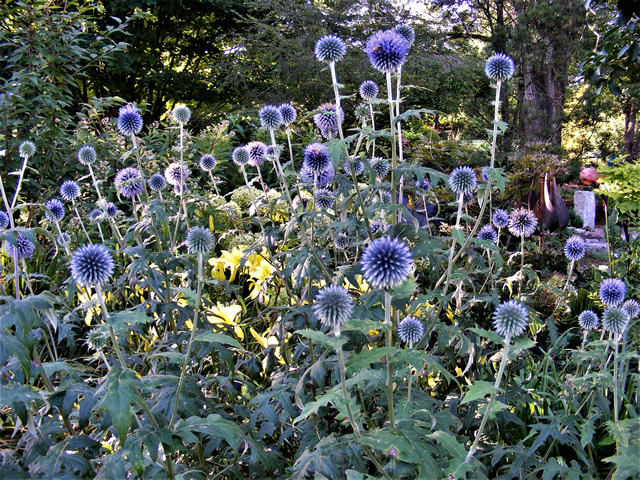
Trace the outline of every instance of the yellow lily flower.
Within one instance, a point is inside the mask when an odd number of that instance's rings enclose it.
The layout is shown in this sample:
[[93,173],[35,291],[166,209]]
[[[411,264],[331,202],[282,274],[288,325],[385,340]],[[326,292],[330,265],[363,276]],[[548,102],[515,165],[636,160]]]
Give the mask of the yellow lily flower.
[[217,305],[211,308],[211,314],[207,315],[206,318],[209,323],[216,325],[227,325],[232,326],[235,334],[240,340],[244,340],[244,332],[237,322],[236,319],[242,311],[242,306],[235,304],[226,306],[217,301]]

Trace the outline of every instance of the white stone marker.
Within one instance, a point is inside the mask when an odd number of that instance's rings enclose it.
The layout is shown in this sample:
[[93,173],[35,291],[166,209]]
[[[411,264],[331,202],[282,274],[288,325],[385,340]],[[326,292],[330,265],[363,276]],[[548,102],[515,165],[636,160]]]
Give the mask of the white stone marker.
[[578,190],[574,192],[574,210],[583,220],[583,228],[589,228],[593,230],[595,228],[596,206],[595,194],[591,191]]

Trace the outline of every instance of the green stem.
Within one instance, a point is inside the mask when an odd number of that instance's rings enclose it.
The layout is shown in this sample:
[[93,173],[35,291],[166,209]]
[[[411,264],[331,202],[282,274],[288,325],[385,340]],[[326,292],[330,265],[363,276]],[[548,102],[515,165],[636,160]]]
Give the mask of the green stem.
[[618,406],[619,402],[618,393],[618,352],[619,340],[619,336],[616,332],[614,340],[614,375],[613,379],[614,401],[614,421],[617,425],[619,420],[618,413]]
[[[375,132],[375,125],[374,114],[373,105],[369,102],[369,106],[371,122],[372,132]],[[375,158],[375,136],[372,140],[372,154],[371,158]]]
[[605,198],[605,200],[603,203],[604,207],[605,219],[605,229],[607,245],[608,257],[608,263],[611,277],[615,277],[615,271],[612,256],[609,227],[609,216],[608,203]]
[[82,229],[89,243],[92,244],[92,242],[86,229],[83,221],[79,213],[76,205],[74,200],[72,200],[72,206],[81,226]]
[[518,286],[518,298],[521,299],[522,290],[522,286],[524,282],[524,247],[525,239],[524,235],[521,235],[521,258],[520,275],[520,280]]
[[169,423],[169,428],[172,428],[177,414],[180,394],[186,374],[187,367],[191,353],[193,342],[196,334],[198,321],[201,305],[202,287],[204,275],[203,274],[203,255],[199,252],[197,257],[198,269],[198,275],[196,299],[194,314],[194,320],[192,325],[191,332],[183,365],[182,366],[181,373],[178,384],[175,401],[171,417]]
[[293,204],[292,199],[282,167],[279,160],[278,148],[275,139],[275,134],[273,129],[269,129],[273,149],[274,159],[279,178],[281,179],[281,183],[286,193],[289,204],[291,211],[291,215],[294,215],[295,211]]
[[[395,420],[393,396],[393,373],[392,358],[391,354],[386,354],[387,372],[387,386],[388,416],[391,428],[395,428]],[[385,289],[385,325],[389,327],[385,332],[385,339],[386,347],[389,348],[393,347],[393,335],[391,317],[391,302],[392,298],[390,293]]]
[[28,161],[29,156],[25,156],[24,158],[23,156],[23,161],[19,175],[18,181],[16,187],[13,198],[11,204],[11,209],[12,211],[15,207],[18,197],[18,196],[24,176],[24,172],[25,172]]
[[[389,110],[390,121],[392,158],[391,161],[391,185],[392,203],[395,207],[397,204],[397,198],[396,194],[397,186],[396,172],[397,166],[397,161],[396,132],[394,118],[394,110],[393,90],[391,78],[391,72],[387,70],[386,75]],[[392,225],[396,225],[398,220],[398,215],[394,210],[392,221]]]
[[570,264],[569,272],[568,273],[567,280],[564,287],[562,291],[564,292],[567,288],[571,280],[571,279],[573,272],[575,261],[576,260],[572,260]]
[[474,441],[465,459],[465,463],[469,463],[473,456],[476,450],[483,431],[486,425],[494,401],[497,395],[501,380],[508,360],[508,356],[510,345],[510,337],[508,334],[505,338],[505,344],[502,361],[501,362],[494,385],[495,392],[491,396],[484,415]]

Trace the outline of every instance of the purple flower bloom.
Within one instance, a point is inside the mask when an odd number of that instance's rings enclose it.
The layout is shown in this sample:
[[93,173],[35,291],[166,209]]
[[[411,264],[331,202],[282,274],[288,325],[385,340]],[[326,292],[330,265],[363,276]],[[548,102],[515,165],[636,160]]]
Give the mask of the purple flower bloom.
[[181,166],[180,162],[172,162],[165,170],[164,175],[167,182],[168,183],[173,186],[186,182],[190,175],[190,171],[188,167],[183,164]]
[[410,47],[409,42],[400,34],[391,30],[375,32],[367,41],[365,50],[373,68],[381,72],[394,71],[398,69],[404,62]]
[[564,251],[565,255],[568,259],[572,261],[576,261],[581,259],[585,256],[586,250],[586,245],[584,239],[579,236],[575,235],[566,240]]
[[101,244],[89,244],[81,247],[73,253],[70,264],[70,269],[71,275],[75,282],[84,286],[92,286],[101,285],[107,282],[111,277],[113,273],[115,265],[112,257],[108,250]]
[[153,173],[148,181],[149,188],[153,191],[159,191],[165,188],[167,183],[163,175],[159,173]]
[[282,117],[282,123],[286,126],[292,124],[295,120],[297,115],[296,110],[292,105],[288,103],[283,103],[278,108]]
[[[331,103],[324,103],[318,107],[319,113],[316,113],[313,117],[315,124],[320,131],[323,137],[328,138],[335,136],[338,131],[338,121],[335,104]],[[339,110],[340,118],[340,124],[344,123],[344,112],[341,106]]]
[[130,167],[128,167],[119,171],[116,176],[114,182],[116,189],[123,198],[131,198],[142,193],[143,189],[143,185],[141,175],[138,169]]
[[5,211],[0,211],[0,228],[2,229],[6,228],[9,224],[9,218]]
[[325,63],[328,63],[340,61],[346,53],[346,46],[343,40],[334,34],[330,34],[322,37],[318,40],[315,46],[315,55],[318,61]]
[[80,189],[77,183],[71,180],[67,180],[62,183],[59,190],[61,197],[66,201],[72,201],[80,195]]
[[499,228],[503,228],[507,226],[509,222],[509,215],[505,210],[501,209],[496,209],[493,213],[492,221],[493,225]]
[[411,46],[415,40],[415,33],[414,29],[410,26],[405,24],[401,24],[396,26],[393,30],[403,36]]
[[266,105],[259,110],[258,114],[262,127],[266,129],[275,129],[279,127],[283,122],[282,114],[279,108],[273,105]]
[[302,183],[309,184],[314,184],[314,178],[316,178],[316,183],[317,187],[325,187],[330,184],[333,180],[335,173],[333,166],[330,162],[328,168],[323,171],[318,173],[316,177],[316,176],[309,166],[304,163],[303,164],[300,171],[301,179]]
[[353,313],[354,303],[352,298],[346,289],[337,285],[330,285],[323,288],[316,296],[314,300],[313,311],[314,315],[324,325],[334,329],[338,336],[340,332],[340,327],[348,321]]
[[607,306],[617,306],[623,303],[626,293],[626,285],[622,280],[614,278],[609,278],[601,281],[599,294],[601,301]]
[[578,317],[578,321],[581,328],[585,330],[592,330],[596,329],[599,323],[599,319],[597,315],[593,311],[589,310],[584,310]]
[[491,225],[484,225],[480,230],[477,235],[480,240],[490,241],[491,243],[496,244],[498,240],[498,236],[497,234]]
[[117,121],[117,127],[123,135],[138,134],[141,130],[143,125],[143,121],[138,109],[133,104],[129,104],[119,108],[119,115]]
[[413,261],[413,256],[408,246],[401,239],[384,236],[372,241],[363,253],[361,260],[362,271],[365,279],[373,288],[377,288],[390,289],[400,284],[406,280],[410,273]]
[[203,170],[208,172],[209,171],[213,170],[216,166],[217,162],[215,157],[213,155],[209,154],[205,154],[203,155],[202,155],[199,161],[199,167]]
[[416,317],[412,316],[408,316],[399,323],[397,330],[398,336],[401,341],[412,346],[420,341],[424,333],[424,327],[421,321]]
[[365,101],[369,101],[376,98],[379,92],[379,87],[374,81],[370,80],[365,80],[367,81],[362,82],[359,88],[359,94]]
[[[17,254],[17,259],[27,259],[34,255],[35,249],[35,245],[29,240],[21,233],[17,233],[15,250]],[[9,257],[13,257],[14,253],[14,247],[9,241],[5,240],[4,243],[4,247]]]
[[332,191],[326,188],[318,188],[315,194],[315,204],[319,210],[326,210],[332,208],[334,204],[335,197]]
[[239,166],[243,166],[249,163],[250,157],[249,150],[245,147],[238,147],[233,150],[232,155],[232,159],[235,164]]
[[509,217],[508,229],[511,234],[515,236],[521,236],[528,237],[533,234],[537,226],[538,220],[534,213],[530,210],[524,208],[520,208],[513,211]]
[[52,222],[56,222],[61,221],[65,214],[64,205],[60,200],[56,199],[50,199],[43,205],[50,211],[45,211],[45,215],[46,219]]
[[262,142],[256,141],[252,141],[246,145],[249,155],[249,160],[248,164],[255,167],[258,167],[264,164],[267,159],[267,146]]
[[472,193],[475,189],[477,185],[476,173],[469,166],[461,166],[453,170],[449,177],[449,185],[452,191],[457,194],[465,194]]
[[490,57],[485,64],[485,73],[491,80],[498,81],[505,81],[512,77],[515,71],[515,66],[513,60],[507,55],[503,53],[497,53]]

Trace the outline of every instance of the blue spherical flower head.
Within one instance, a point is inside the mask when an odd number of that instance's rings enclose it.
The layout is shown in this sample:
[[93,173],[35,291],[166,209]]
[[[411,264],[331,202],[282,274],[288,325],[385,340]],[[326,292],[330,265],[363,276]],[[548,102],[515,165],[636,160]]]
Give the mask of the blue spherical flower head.
[[490,167],[486,166],[483,166],[481,170],[481,177],[484,182],[488,182],[489,177],[488,176],[489,171]]
[[374,219],[369,224],[369,229],[372,235],[375,235],[382,227],[382,223],[380,220]]
[[379,91],[379,87],[374,81],[370,80],[365,80],[367,81],[362,82],[359,88],[359,93],[363,100],[368,101],[375,99],[378,95]]
[[415,181],[415,185],[418,190],[419,194],[423,195],[431,189],[431,185],[429,180],[425,178],[422,181],[418,180]]
[[412,346],[420,341],[424,333],[424,327],[421,321],[416,317],[412,316],[408,316],[399,323],[397,330],[398,336],[401,341]]
[[275,129],[279,127],[283,122],[282,114],[277,106],[271,105],[266,105],[259,110],[258,114],[262,127],[266,129]]
[[354,306],[353,300],[346,289],[340,286],[334,285],[330,285],[323,288],[315,297],[313,307],[313,312],[316,318],[324,325],[332,328],[337,336],[339,336],[341,327],[349,320],[353,312]]
[[143,125],[143,120],[137,108],[131,104],[127,104],[119,109],[119,115],[117,121],[117,127],[123,135],[129,136],[140,132]]
[[80,189],[77,183],[71,180],[67,180],[62,183],[59,189],[59,192],[62,198],[66,201],[72,201],[80,195]]
[[142,193],[144,187],[143,186],[141,175],[138,169],[130,167],[128,167],[119,171],[116,176],[114,182],[116,189],[123,198],[131,198]]
[[513,60],[507,55],[503,53],[497,53],[490,57],[485,64],[485,73],[491,80],[498,81],[505,81],[511,78],[515,71],[515,66]]
[[65,246],[69,246],[71,240],[70,236],[66,232],[62,232],[59,236],[56,237],[56,240],[59,245],[65,247]]
[[[313,119],[315,124],[324,138],[331,138],[337,134],[338,130],[338,117],[335,104],[331,103],[325,103],[318,106],[319,113],[314,114]],[[340,124],[344,123],[344,112],[341,106],[339,110],[340,118]]]
[[52,222],[56,222],[61,221],[65,214],[64,205],[60,200],[56,199],[50,199],[43,205],[50,211],[45,211],[45,216],[48,221]]
[[26,140],[20,143],[18,151],[20,156],[20,157],[27,158],[31,157],[35,154],[36,150],[36,146],[33,142],[29,140]]
[[476,175],[472,168],[466,166],[462,166],[454,169],[449,178],[449,185],[452,191],[458,195],[471,193],[476,189],[477,183]]
[[623,302],[626,295],[626,285],[621,279],[609,278],[601,282],[599,294],[601,300],[607,307],[620,305]]
[[384,179],[389,172],[390,168],[389,163],[385,160],[381,158],[373,158],[371,161],[371,166],[375,173],[378,179]]
[[568,259],[572,261],[576,261],[581,259],[585,256],[586,250],[586,245],[584,239],[579,236],[575,235],[566,240],[564,251],[565,255]]
[[403,36],[411,46],[415,40],[415,33],[414,29],[410,26],[405,24],[401,24],[396,26],[393,30]]
[[463,198],[462,200],[463,206],[467,206],[471,204],[475,198],[473,193],[469,192],[470,193],[465,193],[463,194]]
[[640,303],[633,299],[629,299],[623,303],[622,308],[628,315],[632,319],[636,318],[640,313]]
[[89,219],[92,223],[98,223],[103,221],[104,220],[104,216],[102,210],[95,208],[90,211],[88,215]]
[[326,188],[320,188],[316,191],[314,200],[316,207],[321,210],[327,210],[333,207],[335,202],[333,201],[335,200],[334,193],[330,190]]
[[479,230],[477,237],[481,240],[489,241],[494,244],[496,244],[498,240],[498,236],[497,233],[491,225],[485,225]]
[[334,238],[334,247],[338,250],[344,250],[348,247],[349,241],[348,235],[343,232],[339,232]]
[[[16,245],[15,250],[18,259],[27,259],[33,256],[35,249],[35,245],[29,240],[21,233],[18,233],[16,239]],[[13,257],[14,253],[14,246],[10,242],[5,240],[4,243],[4,247],[9,257]]]
[[269,161],[273,162],[280,157],[281,153],[281,149],[276,145],[277,146],[272,145],[268,145],[266,149],[266,156]]
[[379,191],[380,195],[381,201],[384,205],[389,205],[392,203],[392,199],[391,192],[387,190],[383,189]]
[[590,310],[584,310],[578,317],[578,322],[581,328],[585,330],[592,330],[596,329],[599,323],[599,319],[596,313]]
[[313,184],[315,179],[317,187],[325,187],[330,184],[334,180],[335,172],[332,164],[330,162],[326,169],[316,174],[310,167],[303,162],[300,172],[301,179],[302,183],[309,184]]
[[506,210],[500,209],[496,209],[493,213],[492,221],[493,225],[497,228],[503,228],[507,226],[509,222],[509,215]]
[[88,145],[84,145],[78,150],[77,154],[77,158],[80,163],[84,165],[89,165],[96,161],[97,157],[96,151],[92,146]]
[[209,229],[205,227],[192,227],[187,233],[186,242],[189,253],[206,254],[212,249],[214,241],[213,235]]
[[83,286],[99,286],[105,283],[112,277],[115,265],[112,257],[107,248],[100,244],[89,244],[81,247],[72,254],[70,265],[71,276],[76,283]]
[[364,164],[359,158],[355,157],[348,157],[344,162],[344,169],[350,176],[351,172],[357,176],[364,172]]
[[117,208],[112,202],[108,202],[105,207],[106,212],[108,217],[110,218],[114,218],[117,214],[118,212]]
[[188,167],[183,164],[181,166],[180,162],[172,162],[165,170],[164,175],[167,182],[168,183],[173,186],[186,182],[190,175],[190,171]]
[[239,166],[243,166],[249,163],[250,157],[249,150],[245,147],[238,147],[233,150],[232,155],[232,160],[235,164]]
[[165,188],[167,183],[164,176],[159,173],[153,173],[148,180],[148,184],[149,188],[153,191],[159,191]]
[[255,167],[258,167],[264,164],[267,159],[267,146],[262,142],[256,141],[252,141],[246,145],[249,155],[249,160],[248,164]]
[[174,108],[172,114],[173,118],[176,122],[184,124],[188,122],[191,118],[191,114],[190,110],[187,106],[183,105],[179,105]]
[[495,311],[493,317],[494,328],[498,334],[505,338],[516,337],[522,334],[526,329],[529,320],[527,311],[523,304],[515,300],[509,300],[500,304]]
[[213,155],[209,154],[205,154],[203,155],[202,155],[199,161],[199,167],[203,170],[208,172],[209,171],[213,170],[216,166],[217,162],[215,157]]
[[374,288],[390,289],[404,282],[408,277],[412,268],[413,258],[412,254],[406,243],[399,239],[388,236],[384,236],[372,241],[364,252],[361,258],[361,266],[364,278]]
[[286,126],[292,124],[295,120],[297,116],[296,110],[290,103],[284,103],[286,104],[281,104],[278,108],[280,112],[282,119],[282,123]]
[[330,34],[322,37],[318,40],[315,46],[315,55],[318,61],[325,63],[338,62],[346,55],[346,46],[343,40],[334,34]]
[[532,235],[537,227],[538,221],[534,213],[530,210],[524,208],[520,208],[513,211],[509,217],[508,229],[511,234],[515,236],[521,236],[528,237]]
[[9,218],[5,211],[0,211],[0,228],[2,229],[6,228],[9,224]]
[[375,32],[367,41],[365,50],[373,68],[383,73],[397,70],[404,62],[410,47],[409,42],[400,34],[392,30]]
[[621,308],[617,306],[610,306],[603,312],[602,320],[603,328],[614,333],[614,334],[621,335],[627,327],[630,321],[629,315]]

